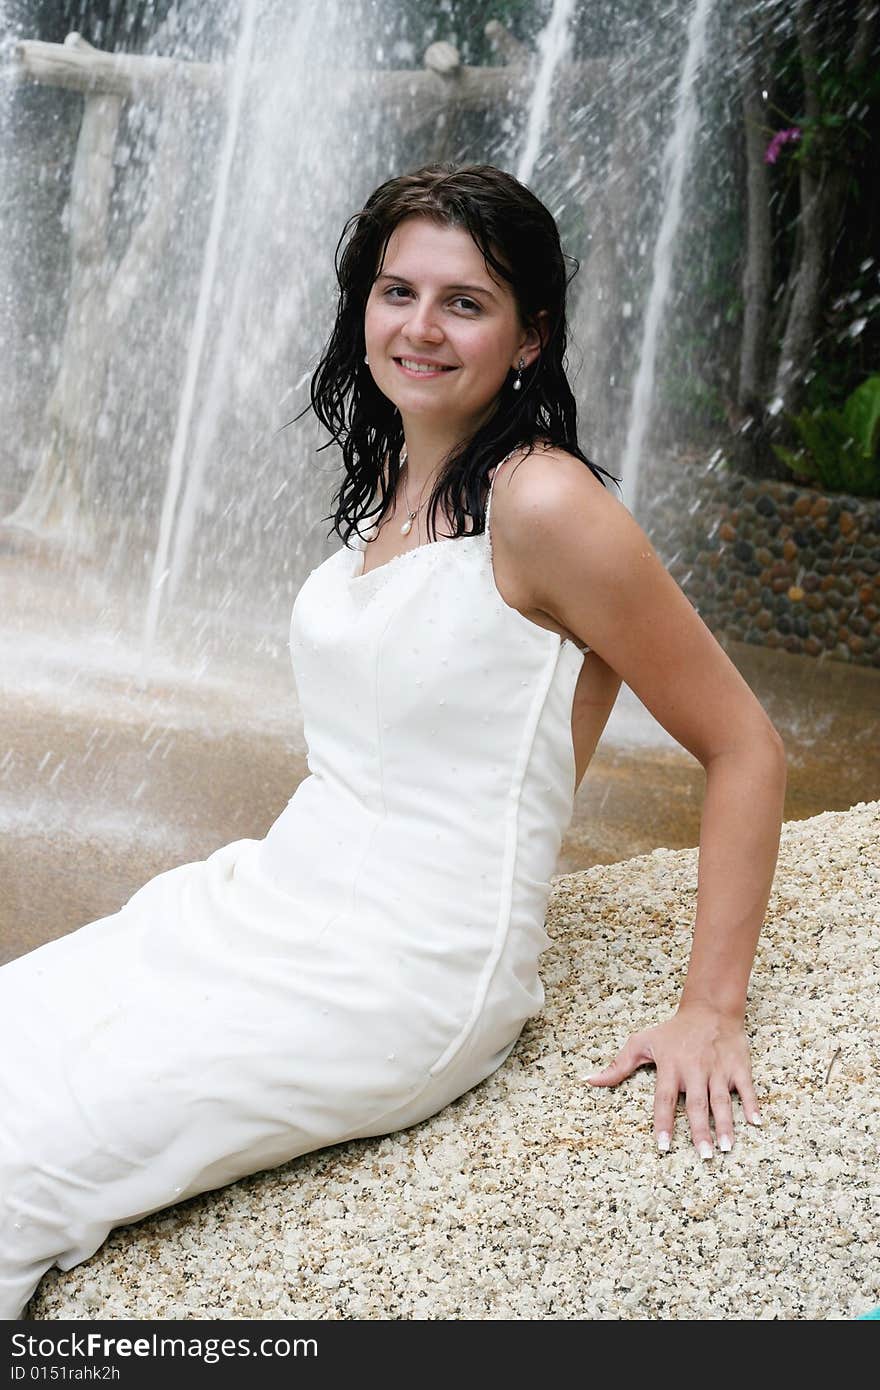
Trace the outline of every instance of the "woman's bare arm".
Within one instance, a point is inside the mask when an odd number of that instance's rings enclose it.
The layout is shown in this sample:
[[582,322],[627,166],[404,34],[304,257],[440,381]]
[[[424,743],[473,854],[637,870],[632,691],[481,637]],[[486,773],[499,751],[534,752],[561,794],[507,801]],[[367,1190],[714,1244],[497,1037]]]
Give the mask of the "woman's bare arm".
[[676,1019],[632,1037],[613,1064],[597,1077],[597,1083],[614,1085],[646,1061],[656,1063],[655,1130],[658,1137],[670,1134],[678,1091],[685,1090],[692,1137],[703,1154],[711,1144],[710,1109],[719,1137],[732,1142],[731,1088],[739,1092],[749,1118],[758,1120],[742,1025],[748,982],[776,866],[785,787],[785,759],[782,741],[757,698],[661,562],[647,536],[620,501],[574,457],[555,449],[514,464],[499,477],[492,502],[493,547],[516,570],[528,600],[587,643],[627,684],[658,721],[706,770],[706,787],[701,823],[696,919],[690,962]]

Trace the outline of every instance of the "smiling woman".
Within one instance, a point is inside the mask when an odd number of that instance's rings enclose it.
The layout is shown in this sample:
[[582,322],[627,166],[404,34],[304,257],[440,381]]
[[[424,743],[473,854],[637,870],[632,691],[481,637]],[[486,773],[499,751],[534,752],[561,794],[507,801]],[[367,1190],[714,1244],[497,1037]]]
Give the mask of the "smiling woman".
[[[410,479],[414,491],[421,492],[431,480],[439,461],[463,439],[472,437],[492,413],[509,371],[525,369],[541,350],[539,327],[523,328],[512,291],[494,276],[467,230],[439,225],[420,216],[410,216],[396,226],[387,243],[383,267],[375,278],[365,309],[364,334],[373,381],[405,417]],[[426,385],[443,389],[421,390]]]
[[782,747],[764,712],[577,442],[577,411],[565,371],[567,277],[557,227],[546,207],[514,177],[490,166],[433,165],[385,182],[345,226],[336,322],[312,382],[311,406],[340,449],[343,467],[333,525],[344,543],[300,586],[291,615],[291,648],[310,771],[262,840],[242,839],[151,879],[118,911],[0,969],[0,1314],[17,1318],[45,1269],[86,1260],[114,1226],[317,1148],[404,1128],[430,1116],[498,1069],[545,998],[539,968],[550,883],[576,791],[623,679],[707,770],[694,944],[677,1014],[633,1036],[594,1084],[615,1085],[644,1062],[657,1065],[653,1126],[657,1147],[669,1148],[678,1094],[685,1092],[691,1137],[704,1159],[733,1146],[732,1090],[758,1123],[744,1023],[747,982],[776,861],[784,786]]
[[336,325],[312,381],[311,405],[341,447],[345,469],[334,526],[345,544],[367,517],[383,522],[375,547],[376,561],[392,556],[385,537],[399,530],[387,525],[399,511],[415,509],[419,522],[409,544],[437,534],[438,519],[457,537],[482,528],[491,469],[515,446],[551,442],[579,460],[598,480],[611,475],[584,455],[577,440],[577,407],[565,372],[567,261],[553,217],[528,189],[503,171],[482,164],[463,168],[438,163],[383,183],[346,225],[336,251],[340,296]]

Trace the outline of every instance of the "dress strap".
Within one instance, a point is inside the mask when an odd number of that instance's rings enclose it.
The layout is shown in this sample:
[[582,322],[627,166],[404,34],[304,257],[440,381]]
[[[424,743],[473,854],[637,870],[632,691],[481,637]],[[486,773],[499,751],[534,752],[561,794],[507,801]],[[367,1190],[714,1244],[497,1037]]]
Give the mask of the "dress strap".
[[517,444],[498,464],[494,466],[493,474],[490,482],[486,505],[485,524],[485,531],[488,538],[489,526],[489,519],[493,487],[499,472],[506,462],[524,446]]

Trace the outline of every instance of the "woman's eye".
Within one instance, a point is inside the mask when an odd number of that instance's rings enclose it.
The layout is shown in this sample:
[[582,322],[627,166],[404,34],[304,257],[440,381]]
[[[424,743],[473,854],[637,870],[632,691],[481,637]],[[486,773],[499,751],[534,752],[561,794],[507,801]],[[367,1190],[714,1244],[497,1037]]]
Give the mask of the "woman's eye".
[[[463,305],[469,313],[475,311],[480,311],[481,306],[471,299],[464,296],[456,296],[452,302]],[[397,292],[399,291],[401,295],[407,295],[412,292],[405,286],[391,286],[385,291],[385,295],[393,298],[398,298]]]

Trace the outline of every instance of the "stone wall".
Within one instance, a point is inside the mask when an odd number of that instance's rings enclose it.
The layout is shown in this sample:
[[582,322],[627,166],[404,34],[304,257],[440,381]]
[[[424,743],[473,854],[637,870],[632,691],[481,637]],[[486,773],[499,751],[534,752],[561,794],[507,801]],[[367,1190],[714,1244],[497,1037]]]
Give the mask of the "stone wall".
[[769,480],[757,481],[723,466],[710,469],[695,463],[684,466],[665,490],[645,527],[662,558],[714,634],[793,652],[878,667],[880,663],[880,499],[867,499]]

